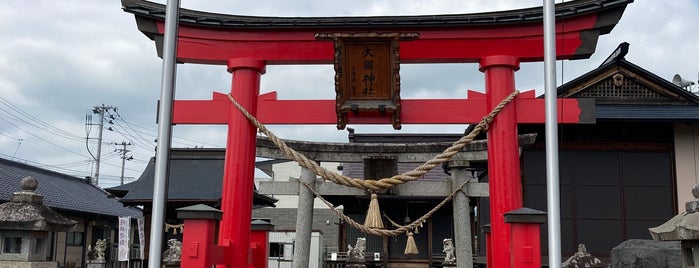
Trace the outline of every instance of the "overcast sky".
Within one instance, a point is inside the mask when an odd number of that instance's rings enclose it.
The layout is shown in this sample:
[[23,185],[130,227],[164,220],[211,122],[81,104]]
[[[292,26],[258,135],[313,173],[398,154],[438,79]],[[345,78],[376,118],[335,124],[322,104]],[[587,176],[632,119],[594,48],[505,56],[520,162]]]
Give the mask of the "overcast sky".
[[[154,155],[156,101],[160,93],[161,59],[157,57],[153,43],[137,30],[133,15],[123,12],[119,0],[31,0],[2,0],[0,4],[0,158],[10,159],[80,177],[89,176],[95,172],[91,154],[96,154],[99,116],[91,111],[97,106],[116,107],[109,110],[104,129],[100,186],[107,187],[118,184],[121,170],[120,142],[133,143],[125,148],[133,158],[125,164],[125,181],[130,182],[139,176],[149,158]],[[639,0],[628,6],[618,25],[611,33],[600,37],[596,52],[590,59],[558,62],[558,85],[596,68],[621,41],[631,43],[628,60],[668,80],[676,73],[696,82],[699,69],[699,35],[695,34],[699,21],[699,0],[658,1]],[[181,7],[217,13],[270,16],[331,16],[471,13],[529,7],[541,5],[541,1],[509,0],[428,1],[420,0],[342,0],[246,1],[236,0],[216,1],[186,0]],[[482,91],[484,83],[476,64],[404,65],[401,70],[403,98],[463,98],[467,89]],[[332,65],[322,66],[268,66],[268,72],[262,78],[261,92],[278,91],[280,99],[334,99],[333,72]],[[213,91],[229,92],[231,77],[224,66],[178,65],[176,99],[210,99]],[[174,126],[174,147],[225,147],[225,126]],[[283,138],[320,141],[346,141],[347,131],[337,131],[334,125],[317,126],[275,126],[271,128]],[[542,63],[525,63],[516,74],[517,89],[535,89],[540,95],[543,91]],[[462,133],[465,126],[404,126],[403,132],[439,132]],[[359,132],[392,132],[391,126],[352,126]]]

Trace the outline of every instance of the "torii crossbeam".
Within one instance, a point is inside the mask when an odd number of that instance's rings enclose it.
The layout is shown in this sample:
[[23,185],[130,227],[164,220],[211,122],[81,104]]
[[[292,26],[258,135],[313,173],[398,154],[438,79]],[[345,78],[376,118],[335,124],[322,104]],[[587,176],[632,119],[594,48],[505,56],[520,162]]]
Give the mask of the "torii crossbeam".
[[[400,43],[400,63],[477,63],[485,76],[485,94],[469,92],[467,99],[433,100],[402,100],[401,124],[466,124],[476,122],[515,89],[514,72],[518,70],[520,62],[543,61],[543,16],[541,7],[509,11],[459,15],[416,16],[287,18],[226,15],[184,10],[180,14],[177,61],[181,62],[226,65],[233,76],[231,95],[248,110],[265,124],[336,124],[335,100],[278,100],[274,93],[258,96],[260,79],[267,65],[282,64],[332,64],[335,50],[332,42],[315,39],[316,33],[418,32],[420,38]],[[224,264],[228,267],[248,267],[248,250],[255,154],[255,129],[237,109],[231,105],[224,94],[215,93],[212,100],[194,101],[174,101],[173,124],[228,124],[228,133],[222,199],[223,218],[220,225],[219,243],[232,243],[226,250]],[[511,247],[510,229],[503,219],[503,214],[523,206],[517,138],[517,123],[544,123],[544,103],[531,92],[521,95],[497,115],[488,132],[489,177],[493,263],[488,267],[512,267],[511,252],[525,250]],[[589,0],[568,2],[557,6],[557,59],[587,59],[594,52],[599,35],[609,33],[619,20],[630,0]],[[139,30],[155,41],[159,56],[162,52],[165,7],[161,5],[140,0],[121,0],[124,10],[135,15]],[[559,123],[584,123],[595,117],[580,99],[559,100]],[[350,115],[348,124],[368,124],[389,123],[388,119],[380,116],[358,117]]]

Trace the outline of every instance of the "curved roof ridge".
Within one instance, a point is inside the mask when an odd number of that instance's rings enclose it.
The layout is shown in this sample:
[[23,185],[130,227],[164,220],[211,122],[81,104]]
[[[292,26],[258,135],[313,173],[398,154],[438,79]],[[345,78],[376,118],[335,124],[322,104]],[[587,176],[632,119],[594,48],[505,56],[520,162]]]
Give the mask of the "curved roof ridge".
[[[360,26],[365,27],[420,27],[443,26],[490,25],[518,23],[540,22],[543,17],[543,11],[541,7],[534,7],[512,10],[462,14],[411,15],[391,16],[351,16],[329,17],[288,17],[236,15],[215,13],[186,9],[180,9],[180,23],[210,27],[259,28],[299,28],[330,27],[342,27],[347,28]],[[634,0],[586,0],[566,2],[556,5],[556,18],[562,18],[596,12],[607,9],[623,7]],[[164,20],[165,16],[165,5],[142,0],[122,0],[122,5],[124,10],[135,15]]]

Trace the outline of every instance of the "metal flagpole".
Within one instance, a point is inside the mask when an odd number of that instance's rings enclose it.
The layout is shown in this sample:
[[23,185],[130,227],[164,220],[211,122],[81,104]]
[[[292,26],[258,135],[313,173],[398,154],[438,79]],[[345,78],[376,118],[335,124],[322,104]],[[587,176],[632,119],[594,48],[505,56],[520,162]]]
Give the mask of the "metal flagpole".
[[176,40],[178,27],[180,0],[167,0],[166,9],[164,39],[162,56],[163,60],[160,102],[158,114],[158,133],[154,179],[153,198],[153,203],[151,221],[149,255],[148,267],[161,267],[162,237],[165,212],[167,197],[167,184],[169,172],[169,160],[171,144],[172,128],[172,104],[175,93],[177,44]]
[[544,0],[543,10],[544,12],[544,52],[545,104],[546,109],[545,124],[546,164],[547,186],[548,249],[549,261],[549,267],[554,268],[561,268],[560,202],[558,150],[557,94],[556,81],[556,68],[555,64],[556,58],[555,8],[554,0]]

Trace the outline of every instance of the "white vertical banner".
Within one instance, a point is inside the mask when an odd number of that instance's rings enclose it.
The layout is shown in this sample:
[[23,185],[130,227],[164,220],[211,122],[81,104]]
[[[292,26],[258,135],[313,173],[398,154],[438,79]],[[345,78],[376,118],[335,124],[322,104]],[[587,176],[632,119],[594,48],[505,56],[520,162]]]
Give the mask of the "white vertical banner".
[[140,217],[138,218],[137,219],[138,230],[139,240],[139,248],[140,252],[139,257],[141,260],[145,259],[145,233],[144,231],[145,219],[144,217]]
[[130,223],[131,217],[119,217],[119,231],[118,242],[119,240],[118,249],[118,261],[129,261],[129,243]]

